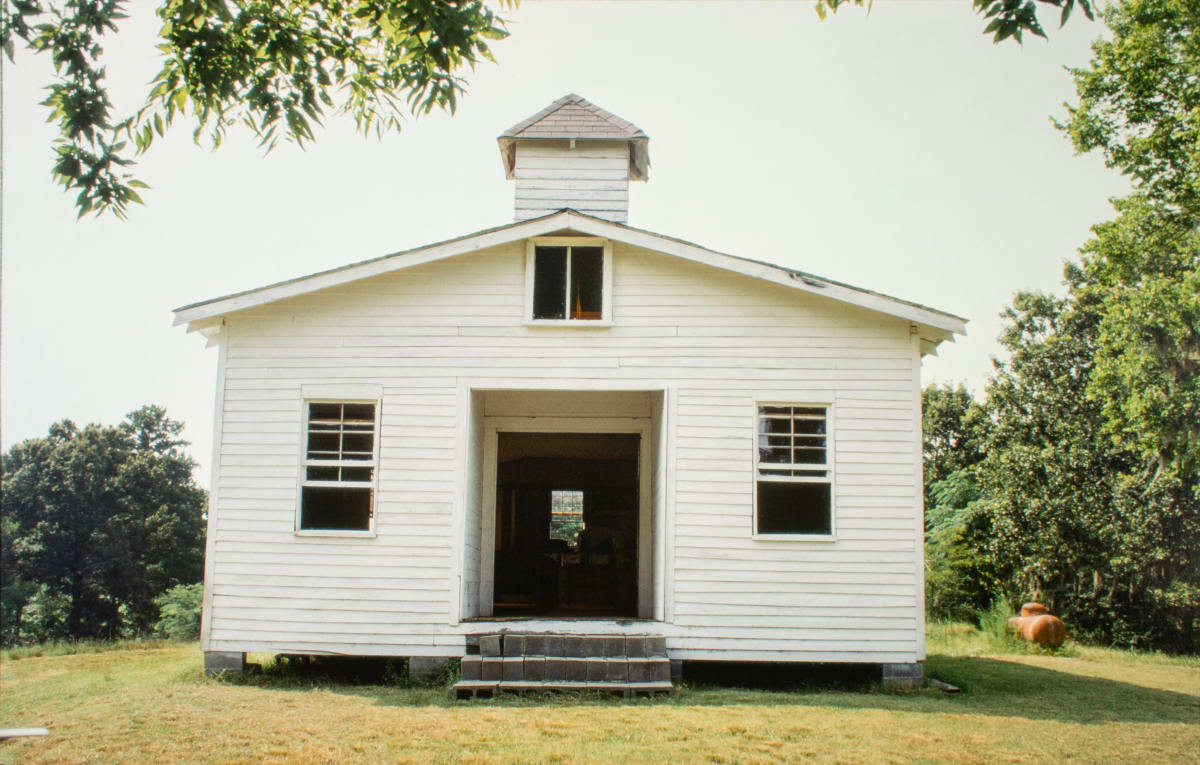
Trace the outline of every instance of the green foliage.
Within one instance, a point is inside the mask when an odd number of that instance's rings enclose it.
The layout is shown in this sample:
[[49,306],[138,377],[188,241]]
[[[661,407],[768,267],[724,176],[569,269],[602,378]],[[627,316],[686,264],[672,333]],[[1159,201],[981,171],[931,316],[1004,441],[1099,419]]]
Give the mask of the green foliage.
[[1009,620],[1017,615],[1015,611],[1004,599],[996,599],[986,608],[979,611],[977,617],[980,630],[987,638],[993,649],[999,650],[1009,649],[1018,641],[1009,628]]
[[1186,476],[1200,469],[1200,231],[1194,226],[1200,219],[1164,209],[1142,195],[1117,202],[1118,218],[1094,228],[1096,236],[1083,247],[1084,260],[1078,278],[1081,297],[1097,304],[1100,313],[1094,373],[1086,393],[1103,408],[1105,430],[1118,443],[1138,451],[1158,472]]
[[[953,613],[951,604],[989,590],[1004,604],[1037,598],[1065,619],[1072,634],[1110,644],[1188,652],[1200,650],[1200,292],[1200,43],[1195,35],[1200,8],[1196,0],[1127,0],[1104,10],[1113,37],[1095,42],[1091,67],[1072,71],[1080,98],[1062,127],[1080,151],[1096,150],[1135,181],[1135,194],[1115,203],[1117,219],[1096,226],[1078,265],[1067,264],[1067,296],[1019,293],[1008,310],[1001,342],[1009,356],[990,379],[982,413],[959,462],[929,445],[929,431],[955,433],[954,419],[969,407],[943,390],[925,400],[936,414],[927,418],[928,496],[933,496],[926,528],[931,611],[936,617]],[[963,472],[947,473],[947,463]]]
[[[15,627],[4,631],[5,643],[87,638],[115,638],[145,633],[159,615],[154,596],[177,584],[202,578],[205,494],[192,480],[193,462],[182,450],[181,423],[169,419],[161,407],[148,406],[130,414],[118,427],[91,425],[81,429],[68,420],[51,426],[47,437],[22,441],[3,456],[3,494],[5,562],[5,616]],[[24,589],[10,589],[11,583],[23,583]]]
[[931,385],[922,390],[925,530],[925,592],[927,612],[935,619],[970,619],[991,600],[994,585],[985,554],[990,524],[989,517],[978,509],[979,490],[975,466],[983,457],[982,447],[988,424],[985,411],[962,384],[956,387]]
[[990,382],[987,402],[992,423],[979,473],[983,509],[989,514],[992,530],[987,554],[1002,588],[999,593],[1011,603],[1033,598],[1045,603],[1077,633],[1105,643],[1192,652],[1200,648],[1200,519],[1193,496],[1197,476],[1148,473],[1143,455],[1107,437],[1104,408],[1087,394],[1093,374],[1102,308],[1082,285],[1079,268],[1067,267],[1072,288],[1064,300],[1041,294],[1019,294],[1007,313],[1008,325],[1001,341],[1011,354]]
[[[67,190],[75,190],[78,213],[110,211],[123,218],[130,202],[142,202],[135,189],[146,186],[123,171],[179,118],[190,115],[197,142],[205,133],[216,148],[230,127],[239,124],[252,132],[268,150],[282,137],[302,145],[311,140],[327,113],[352,118],[360,132],[399,130],[405,109],[417,115],[438,108],[454,111],[465,84],[460,72],[482,59],[493,60],[487,41],[506,38],[505,22],[481,0],[289,0],[161,0],[156,12],[162,20],[159,48],[164,64],[151,82],[145,105],[131,117],[115,120],[106,86],[101,42],[125,16],[123,0],[72,1],[5,0],[0,15],[0,42],[11,60],[17,39],[36,52],[50,54],[58,76],[44,102],[60,129],[53,175]],[[518,0],[497,0],[502,8],[513,8]]]
[[1194,32],[1200,25],[1200,4],[1193,0],[1129,0],[1106,8],[1104,15],[1113,37],[1095,41],[1089,68],[1072,70],[1080,100],[1058,126],[1068,133],[1078,152],[1101,151],[1107,164],[1132,177],[1136,194],[1115,203],[1118,219],[1095,227],[1095,238],[1084,245],[1081,272],[1073,279],[1100,313],[1095,370],[1086,393],[1102,406],[1107,434],[1143,455],[1159,474],[1175,475],[1186,483],[1200,466],[1200,233],[1200,40]]
[[976,470],[972,467],[958,470],[933,486],[935,502],[926,512],[925,559],[925,592],[927,613],[934,619],[970,620],[991,601],[997,585],[987,551],[991,528],[990,516],[980,507]]
[[[983,34],[993,34],[993,42],[997,43],[1010,38],[1022,43],[1024,33],[1028,32],[1046,38],[1046,34],[1038,16],[1038,3],[1059,9],[1059,27],[1064,26],[1077,6],[1089,20],[1094,18],[1093,0],[1023,0],[971,0],[974,9],[988,21]],[[823,21],[829,13],[835,13],[843,4],[870,8],[874,0],[816,0],[815,11]]]
[[187,641],[199,639],[200,633],[204,588],[203,582],[186,585],[182,584],[172,587],[153,600],[159,611],[159,618],[154,627],[155,634],[168,640]]
[[1200,27],[1200,4],[1193,0],[1126,0],[1109,5],[1102,15],[1112,34],[1093,43],[1093,57],[1088,68],[1071,69],[1080,101],[1074,107],[1068,106],[1068,118],[1057,125],[1067,132],[1078,152],[1101,151],[1108,165],[1129,175],[1142,193],[1173,208],[1195,214],[1200,210],[1200,91],[1200,41],[1194,32]]
[[982,441],[987,426],[985,413],[962,383],[955,387],[931,384],[922,389],[922,409],[924,476],[924,500],[926,509],[938,504],[933,494],[933,487],[954,473],[977,463],[982,457]]

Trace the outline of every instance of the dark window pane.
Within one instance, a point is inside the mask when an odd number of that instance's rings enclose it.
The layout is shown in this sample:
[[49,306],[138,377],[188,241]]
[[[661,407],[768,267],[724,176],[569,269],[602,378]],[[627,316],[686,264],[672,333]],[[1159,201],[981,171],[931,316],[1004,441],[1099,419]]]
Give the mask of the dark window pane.
[[373,468],[367,467],[346,467],[341,469],[341,479],[344,481],[357,481],[368,482],[372,480],[373,476]]
[[786,448],[760,448],[759,453],[759,461],[765,463],[781,463],[785,464],[789,463],[790,454],[790,450]]
[[571,286],[570,307],[571,319],[597,320],[602,318],[603,253],[602,247],[576,247],[571,249]]
[[313,481],[337,481],[339,468],[330,466],[309,466],[306,472],[306,480]]
[[342,452],[369,452],[373,450],[374,446],[374,433],[357,433],[351,432],[342,434]]
[[817,415],[824,416],[826,412],[825,408],[821,407],[798,407],[794,409],[794,413],[798,415]]
[[342,439],[343,459],[369,459],[373,457],[373,433],[362,433],[348,432],[343,434]]
[[370,525],[372,492],[370,488],[351,488],[313,487],[305,486],[302,491],[301,530],[369,530]]
[[824,434],[826,431],[826,421],[823,417],[822,419],[798,419],[794,420],[794,432],[798,434]]
[[354,421],[373,424],[375,419],[375,408],[373,404],[346,404],[344,407],[344,418],[347,422]]
[[831,493],[829,483],[806,483],[769,481],[759,480],[757,484],[757,507],[758,534],[831,534]]
[[335,432],[310,432],[308,436],[308,459],[336,459],[339,447],[339,434]]
[[792,410],[790,407],[767,406],[769,407],[759,407],[759,413],[762,414],[785,415],[790,415]]
[[825,464],[826,460],[826,450],[823,448],[797,448],[794,453],[794,462],[797,464]]
[[787,434],[791,432],[791,420],[782,418],[763,418],[760,422],[760,432],[766,433]]
[[566,269],[567,247],[536,247],[535,254],[533,312],[533,319],[566,319]]
[[311,403],[309,406],[309,420],[341,420],[341,405],[334,403]]

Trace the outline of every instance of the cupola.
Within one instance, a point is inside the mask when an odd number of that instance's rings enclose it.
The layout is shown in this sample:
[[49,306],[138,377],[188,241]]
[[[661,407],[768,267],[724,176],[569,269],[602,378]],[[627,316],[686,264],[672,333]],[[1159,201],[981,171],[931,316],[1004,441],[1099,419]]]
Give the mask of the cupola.
[[620,223],[628,222],[628,181],[647,181],[649,168],[648,136],[639,128],[574,94],[568,94],[501,134],[498,140],[507,179],[516,180],[514,214],[517,221],[538,217],[567,207],[597,217]]

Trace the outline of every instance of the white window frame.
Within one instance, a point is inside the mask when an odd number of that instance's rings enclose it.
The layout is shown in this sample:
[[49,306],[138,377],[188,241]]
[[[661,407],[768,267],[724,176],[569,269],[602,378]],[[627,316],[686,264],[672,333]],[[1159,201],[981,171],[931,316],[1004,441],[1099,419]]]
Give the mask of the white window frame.
[[[526,240],[526,251],[524,314],[525,325],[536,327],[613,327],[612,306],[612,244],[610,240],[597,237],[536,237]],[[602,276],[602,310],[600,319],[533,319],[533,308],[536,249],[539,246],[572,247],[603,247]],[[568,316],[570,307],[570,269],[571,257],[567,254],[566,303]]]
[[[774,401],[759,401],[754,403],[753,416],[753,435],[752,486],[753,506],[751,534],[753,539],[767,541],[806,541],[831,542],[837,539],[836,485],[835,480],[836,473],[834,461],[834,434],[835,430],[834,405],[830,402]],[[789,470],[826,471],[826,477],[788,476],[775,476],[763,475],[760,471],[759,439],[760,435],[760,409],[765,407],[821,408],[825,410],[826,461],[822,464],[790,463],[785,468]],[[787,483],[809,483],[828,484],[830,488],[830,532],[826,534],[776,533],[758,533],[758,485],[760,481]],[[768,467],[785,467],[780,463],[760,463]]]
[[[294,525],[294,534],[304,537],[343,537],[374,538],[376,534],[376,522],[379,488],[379,456],[380,452],[382,403],[380,398],[366,398],[355,396],[310,396],[302,398],[299,464]],[[371,460],[332,460],[308,459],[309,405],[314,404],[369,404],[374,406],[373,454]],[[369,488],[371,492],[371,502],[367,529],[305,529],[301,527],[304,487],[343,487],[347,486]],[[325,481],[307,480],[308,467],[372,467],[372,480],[367,482]]]

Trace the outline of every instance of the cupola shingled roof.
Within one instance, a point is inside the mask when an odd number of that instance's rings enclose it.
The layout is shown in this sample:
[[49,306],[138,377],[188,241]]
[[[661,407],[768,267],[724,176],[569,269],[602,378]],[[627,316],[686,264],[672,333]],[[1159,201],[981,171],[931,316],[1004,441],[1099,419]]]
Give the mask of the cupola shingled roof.
[[498,138],[507,177],[512,180],[515,161],[514,145],[517,140],[575,140],[628,141],[630,145],[630,180],[647,180],[649,167],[648,146],[649,138],[639,127],[593,104],[577,94],[569,94],[556,100],[544,109],[504,131]]

